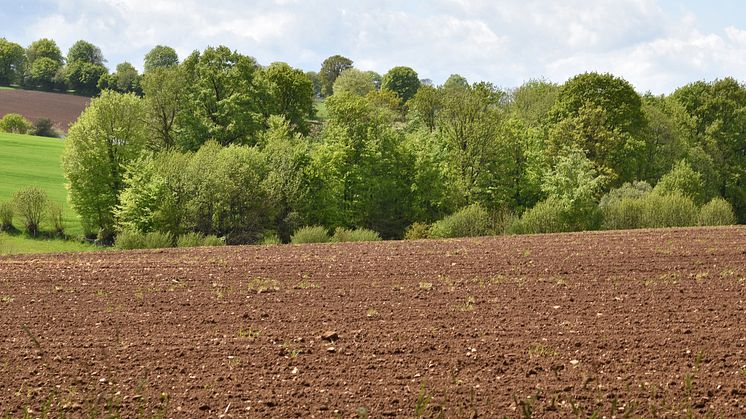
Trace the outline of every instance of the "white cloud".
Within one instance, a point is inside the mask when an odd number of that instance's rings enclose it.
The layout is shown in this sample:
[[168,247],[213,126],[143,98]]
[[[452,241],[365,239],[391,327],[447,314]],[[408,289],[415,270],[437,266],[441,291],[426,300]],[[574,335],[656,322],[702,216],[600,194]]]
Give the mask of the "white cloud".
[[53,3],[48,13],[12,33],[22,33],[24,38],[16,40],[26,44],[43,36],[55,38],[64,51],[78,39],[86,39],[101,47],[111,67],[125,59],[140,67],[143,55],[156,44],[171,45],[182,58],[193,50],[223,44],[255,57],[264,64],[280,60],[308,70],[317,70],[325,57],[337,53],[350,57],[358,67],[383,72],[396,65],[409,65],[425,77],[441,82],[452,73],[459,73],[472,80],[487,80],[506,87],[514,86],[530,78],[545,76],[559,83],[583,71],[608,71],[626,78],[642,91],[665,92],[691,81],[731,75],[743,80],[746,76],[746,29],[724,24],[718,29],[704,30],[695,13],[682,8],[672,9],[655,0],[570,0],[559,2],[544,0],[439,0],[427,1],[363,0],[352,2],[340,0],[224,0],[218,4],[194,0],[47,0]]

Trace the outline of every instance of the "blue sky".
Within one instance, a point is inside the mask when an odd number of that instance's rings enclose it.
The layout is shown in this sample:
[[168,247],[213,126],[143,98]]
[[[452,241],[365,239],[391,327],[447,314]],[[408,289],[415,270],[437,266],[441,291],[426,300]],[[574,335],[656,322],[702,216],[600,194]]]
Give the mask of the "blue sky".
[[79,38],[100,46],[110,68],[125,60],[141,68],[143,55],[157,43],[173,46],[182,58],[195,49],[222,44],[254,57],[263,65],[279,60],[307,70],[317,70],[325,57],[339,53],[351,58],[359,69],[383,72],[396,65],[408,65],[439,85],[452,73],[462,74],[471,81],[486,80],[505,88],[514,87],[531,78],[543,78],[560,83],[575,74],[587,71],[607,71],[626,78],[641,92],[666,93],[689,82],[731,76],[746,82],[746,7],[739,1],[601,0],[592,1],[492,0],[434,0],[430,1],[358,0],[226,0],[210,2],[197,0],[0,0],[0,36],[24,45],[42,37],[54,38],[65,52]]

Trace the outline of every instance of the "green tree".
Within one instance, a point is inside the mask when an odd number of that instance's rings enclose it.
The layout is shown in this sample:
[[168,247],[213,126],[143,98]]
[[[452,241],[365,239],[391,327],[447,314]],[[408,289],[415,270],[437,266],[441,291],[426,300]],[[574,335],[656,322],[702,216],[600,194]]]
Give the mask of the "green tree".
[[128,165],[140,157],[146,142],[146,132],[144,124],[145,108],[143,101],[132,94],[122,94],[110,91],[104,91],[99,98],[94,99],[69,130],[62,158],[63,171],[68,182],[69,200],[79,215],[86,231],[91,232],[98,230],[102,239],[110,241],[114,232],[114,210],[119,203],[119,194],[125,188],[124,179]]
[[0,38],[0,85],[7,86],[21,82],[23,75],[25,59],[25,50],[18,44],[8,41],[4,38]]
[[318,73],[313,71],[307,71],[305,74],[311,82],[313,87],[314,97],[322,97],[322,81]]
[[382,80],[381,89],[386,89],[395,92],[400,99],[405,103],[415,95],[420,86],[420,81],[417,73],[412,68],[400,66],[391,69],[384,75]]
[[27,186],[13,193],[13,204],[15,212],[23,218],[26,231],[33,236],[37,234],[40,228],[40,223],[43,218],[47,208],[49,200],[45,191],[37,186]]
[[512,91],[510,94],[510,105],[512,113],[521,121],[529,127],[540,127],[544,123],[558,96],[560,91],[560,87],[554,83],[539,79],[540,80],[530,80]]
[[409,102],[410,114],[414,119],[425,126],[431,132],[435,130],[438,113],[442,106],[441,91],[431,86],[422,86]]
[[80,40],[73,44],[67,53],[67,63],[70,64],[77,62],[84,62],[96,65],[103,66],[106,61],[104,58],[100,48],[84,40]]
[[447,89],[458,88],[466,88],[470,86],[466,78],[458,74],[451,74],[444,84],[443,87]]
[[181,66],[173,66],[169,67],[157,67],[152,69],[143,76],[142,87],[145,97],[148,122],[147,126],[150,131],[150,147],[154,149],[169,148],[176,146],[176,135],[175,131],[177,116],[184,109],[187,91],[185,71]]
[[117,65],[115,72],[106,77],[102,77],[98,86],[100,90],[107,89],[111,89],[123,93],[132,93],[141,94],[141,78],[134,66],[128,62],[124,62]]
[[691,199],[696,203],[701,204],[705,201],[703,182],[701,174],[693,170],[691,166],[684,160],[676,163],[671,170],[661,178],[654,188],[654,192],[662,196],[674,193],[678,193]]
[[184,150],[196,150],[209,139],[213,139],[222,145],[235,144],[253,144],[257,133],[261,130],[264,120],[258,97],[267,93],[258,90],[254,80],[258,67],[254,59],[240,54],[224,46],[207,48],[203,53],[194,52],[182,63],[186,76],[186,84],[190,88],[186,91],[185,110],[177,115],[177,123],[180,134],[178,141]]
[[265,91],[267,95],[261,106],[265,119],[272,115],[281,115],[289,122],[295,131],[303,133],[308,133],[307,121],[313,114],[313,87],[312,83],[301,70],[292,68],[287,63],[277,62],[264,69],[260,70],[257,76],[260,91]]
[[52,90],[56,84],[56,78],[62,67],[61,63],[47,57],[39,57],[31,63],[27,70],[26,76],[24,80],[24,85],[28,87],[37,88],[44,90]]
[[63,70],[68,86],[79,94],[86,95],[95,95],[100,91],[99,86],[99,82],[102,77],[108,77],[108,70],[103,65],[82,61],[75,61],[67,64]]
[[43,38],[31,43],[26,51],[26,57],[27,63],[30,67],[38,58],[47,58],[57,63],[61,66],[63,65],[64,61],[61,51],[54,40]]
[[179,62],[177,53],[174,49],[168,46],[161,45],[157,45],[146,54],[144,58],[144,73],[148,73],[157,68],[168,67],[172,67],[178,65]]
[[0,120],[0,131],[4,132],[20,134],[27,134],[33,127],[30,121],[29,121],[21,115],[16,113],[10,113],[3,116]]
[[339,75],[345,70],[352,67],[353,61],[340,55],[335,55],[325,59],[318,74],[321,80],[321,92],[323,96],[329,96],[333,94],[333,85]]
[[376,90],[376,88],[371,75],[366,72],[363,72],[354,68],[350,68],[343,71],[336,80],[333,85],[333,91],[335,94],[343,92],[347,92],[359,96],[363,96],[372,91]]
[[374,71],[368,70],[370,71],[365,71],[365,75],[366,73],[372,81],[374,85],[376,90],[380,90],[382,85],[382,76],[378,73]]

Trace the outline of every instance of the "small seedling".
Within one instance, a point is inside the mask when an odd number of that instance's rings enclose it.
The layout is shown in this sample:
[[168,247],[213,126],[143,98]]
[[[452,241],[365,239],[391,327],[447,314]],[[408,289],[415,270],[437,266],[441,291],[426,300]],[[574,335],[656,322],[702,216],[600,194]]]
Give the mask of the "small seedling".
[[370,307],[372,308],[368,308],[366,315],[369,318],[375,318],[379,317],[379,315],[378,311],[374,308]]
[[557,356],[557,352],[554,348],[544,345],[538,344],[531,347],[528,352],[530,356],[547,357]]
[[704,358],[704,354],[703,351],[699,350],[695,358],[695,370],[699,370]]
[[432,289],[433,285],[431,282],[420,282],[419,284],[419,288],[422,290],[428,291]]
[[257,293],[257,294],[273,292],[279,291],[280,287],[278,281],[273,279],[269,279],[258,277],[253,277],[249,282],[248,286],[249,290]]
[[431,402],[433,398],[427,391],[424,382],[421,386],[419,394],[416,403],[415,408],[415,412],[414,416],[418,419],[424,417]]
[[289,356],[292,359],[296,359],[299,354],[303,353],[303,350],[290,342],[286,342],[281,345],[284,354]]
[[475,307],[475,298],[471,296],[467,298],[467,299],[460,307],[461,312],[462,311],[474,311]]
[[14,298],[10,296],[6,295],[5,295],[0,298],[0,300],[4,303],[10,303],[14,301]]
[[246,337],[252,339],[252,340],[257,338],[261,335],[261,331],[257,329],[253,329],[250,325],[248,329],[248,330],[244,331],[243,329],[239,330],[237,336],[242,338]]
[[296,289],[314,289],[319,288],[318,284],[309,281],[309,280],[305,278],[300,282],[293,287]]

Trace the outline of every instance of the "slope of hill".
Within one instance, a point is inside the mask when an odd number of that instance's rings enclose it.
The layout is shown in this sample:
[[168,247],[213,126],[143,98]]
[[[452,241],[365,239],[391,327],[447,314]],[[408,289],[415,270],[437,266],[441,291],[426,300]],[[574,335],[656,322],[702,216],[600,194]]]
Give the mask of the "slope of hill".
[[[4,133],[0,133],[0,196],[0,201],[10,200],[14,192],[24,186],[35,185],[43,188],[51,199],[64,205],[65,224],[68,234],[81,234],[82,230],[78,217],[69,206],[66,199],[65,181],[61,167],[60,160],[64,145],[64,140],[58,139]],[[20,220],[16,219],[16,226],[20,226]],[[46,228],[46,224],[42,223],[42,228]]]
[[10,113],[18,113],[32,121],[42,118],[47,118],[53,121],[55,128],[61,132],[67,132],[69,125],[77,119],[92,98],[66,94],[14,89],[2,89],[0,93],[0,117]]

